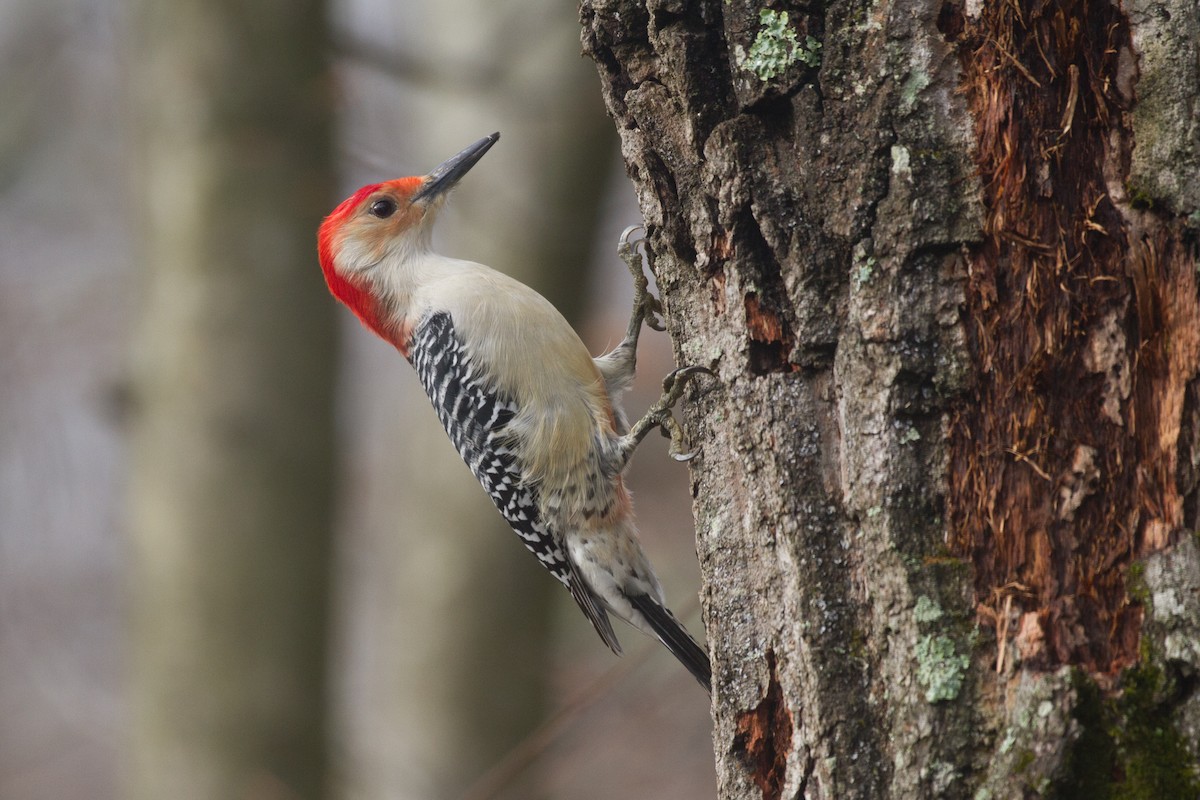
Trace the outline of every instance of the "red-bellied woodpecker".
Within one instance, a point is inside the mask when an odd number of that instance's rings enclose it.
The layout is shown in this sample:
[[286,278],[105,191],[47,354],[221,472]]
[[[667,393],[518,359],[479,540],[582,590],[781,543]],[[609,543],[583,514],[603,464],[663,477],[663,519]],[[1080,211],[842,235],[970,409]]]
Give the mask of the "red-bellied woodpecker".
[[604,641],[618,655],[621,650],[607,611],[660,640],[708,690],[712,672],[706,653],[667,609],[661,586],[639,543],[623,472],[638,443],[655,427],[672,437],[672,453],[680,459],[681,436],[671,412],[688,379],[704,368],[676,369],[664,382],[664,394],[642,419],[628,427],[618,401],[634,378],[637,342],[643,320],[653,325],[657,301],[648,293],[639,255],[626,230],[620,251],[635,277],[636,300],[626,337],[610,354],[593,359],[576,333],[554,307],[534,290],[484,265],[440,256],[431,250],[431,225],[448,192],[500,137],[492,133],[424,175],[364,186],[328,215],[319,232],[319,258],[329,289],[371,330],[396,347],[411,362],[453,444],[522,542],[569,591]]

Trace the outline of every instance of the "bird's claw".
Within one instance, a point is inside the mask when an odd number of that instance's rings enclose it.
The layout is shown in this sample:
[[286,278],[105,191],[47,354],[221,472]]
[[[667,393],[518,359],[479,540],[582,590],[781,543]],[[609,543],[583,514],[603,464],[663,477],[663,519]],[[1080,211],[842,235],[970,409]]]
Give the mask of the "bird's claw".
[[688,383],[699,375],[716,376],[712,369],[698,365],[691,365],[678,368],[667,374],[663,381],[663,393],[656,408],[662,416],[658,423],[662,435],[670,440],[669,455],[678,462],[689,462],[699,454],[699,448],[690,452],[685,452],[685,444],[682,430],[678,422],[672,415],[672,410],[682,396]]
[[686,452],[682,429],[671,412],[682,396],[687,385],[695,376],[703,374],[715,377],[715,373],[707,367],[693,365],[679,368],[668,374],[663,380],[663,392],[659,399],[642,418],[636,421],[622,439],[613,462],[615,471],[623,471],[637,446],[648,433],[656,428],[671,441],[669,453],[675,461],[686,462],[692,460],[700,451]]
[[668,452],[671,458],[676,461],[682,463],[690,462],[699,454],[700,448],[687,452],[683,452],[685,444],[682,431],[678,423],[673,416],[669,415],[660,423],[660,431],[664,438],[670,439],[670,444]]
[[682,394],[687,385],[695,376],[703,374],[715,378],[715,373],[710,368],[699,365],[688,365],[674,370],[666,375],[663,380],[663,386],[664,400],[670,398],[666,408],[672,407]]
[[636,250],[637,246],[644,241],[644,237],[639,236],[635,239],[630,239],[636,231],[645,231],[645,227],[640,224],[634,224],[629,226],[624,229],[619,238],[618,254],[625,261],[627,252],[631,250]]
[[645,239],[642,235],[633,238],[636,232],[645,230],[643,225],[631,225],[624,230],[619,238],[618,255],[626,264],[634,280],[635,296],[634,300],[635,318],[652,329],[660,332],[666,329],[661,319],[662,309],[661,301],[648,291],[648,281],[643,270],[643,254]]

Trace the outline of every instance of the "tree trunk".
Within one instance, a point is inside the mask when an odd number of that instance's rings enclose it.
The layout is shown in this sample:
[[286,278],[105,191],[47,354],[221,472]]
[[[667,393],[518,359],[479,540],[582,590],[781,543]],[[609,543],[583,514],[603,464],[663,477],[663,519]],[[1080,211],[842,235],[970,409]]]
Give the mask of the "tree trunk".
[[332,197],[322,3],[170,1],[138,3],[133,78],[138,98],[146,294],[137,348],[130,514],[134,638],[131,668],[133,746],[130,798],[204,798],[319,797],[325,778],[325,655],[332,482],[333,310],[314,260],[314,232]]
[[693,391],[685,416],[690,439],[704,447],[692,474],[707,631],[714,662],[714,742],[722,798],[1027,797],[1195,797],[1200,717],[1200,552],[1195,535],[1200,455],[1200,316],[1194,247],[1200,219],[1200,12],[1190,0],[1120,7],[1104,0],[797,4],[768,10],[742,0],[583,1],[584,50],[594,58],[639,196],[678,361],[714,367],[719,379]]

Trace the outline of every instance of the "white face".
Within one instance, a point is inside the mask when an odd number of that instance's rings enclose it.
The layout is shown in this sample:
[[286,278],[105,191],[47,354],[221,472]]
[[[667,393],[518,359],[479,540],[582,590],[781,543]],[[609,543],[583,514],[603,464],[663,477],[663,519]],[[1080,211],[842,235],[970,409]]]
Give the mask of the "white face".
[[426,176],[403,178],[363,187],[337,207],[323,222],[319,235],[319,255],[327,278],[341,277],[350,280],[363,275],[387,260],[403,265],[412,256],[429,251],[432,221],[450,191],[500,137],[498,132],[477,141],[441,164]]
[[[362,188],[331,213],[323,225],[320,235],[323,264],[327,270],[332,267],[340,276],[351,277],[367,273],[388,258],[404,257],[429,241],[428,228],[433,216],[431,204],[410,201],[411,195],[422,183],[422,178],[406,178]],[[324,264],[326,258],[333,263]]]

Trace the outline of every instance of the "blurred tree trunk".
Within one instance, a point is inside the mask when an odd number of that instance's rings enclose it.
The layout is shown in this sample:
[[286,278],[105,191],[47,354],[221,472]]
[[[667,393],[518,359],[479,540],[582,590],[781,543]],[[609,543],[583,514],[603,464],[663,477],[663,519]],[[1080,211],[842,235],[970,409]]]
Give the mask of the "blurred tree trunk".
[[[571,602],[506,525],[450,444],[414,375],[393,350],[371,340],[355,357],[372,360],[351,420],[362,443],[350,492],[339,617],[347,639],[338,648],[346,662],[340,671],[338,796],[357,799],[458,797],[544,718],[552,654],[551,598]],[[391,80],[383,88],[351,73],[363,102],[384,119],[377,140],[369,139],[371,119],[360,122],[349,140],[376,152],[350,152],[365,161],[384,160],[400,172],[370,171],[365,181],[424,172],[483,134],[501,130],[501,141],[469,175],[440,216],[435,238],[440,252],[481,261],[540,290],[570,318],[578,318],[586,294],[580,290],[617,142],[594,88],[594,74],[578,52],[571,9],[552,10],[541,0],[497,3],[480,0],[457,0],[376,11],[369,29],[350,30],[342,46],[347,66],[365,66]],[[396,22],[397,50],[382,49],[388,21]],[[530,797],[530,784],[523,781],[519,796]]]
[[595,59],[643,210],[678,360],[714,366],[720,381],[695,391],[686,417],[691,440],[704,445],[692,471],[708,635],[714,659],[715,744],[722,798],[1195,797],[1200,705],[1200,553],[1195,536],[1200,432],[1200,321],[1195,248],[1200,202],[1200,13],[1193,2],[892,2],[761,5],[740,0],[583,0],[584,49]]
[[134,630],[132,658],[133,740],[130,798],[313,798],[321,795],[325,769],[325,671],[331,515],[333,312],[314,261],[314,231],[332,196],[322,3],[169,1],[136,3],[133,72],[140,133],[137,148],[144,234],[144,311],[137,346],[130,525],[135,560],[132,591]]

